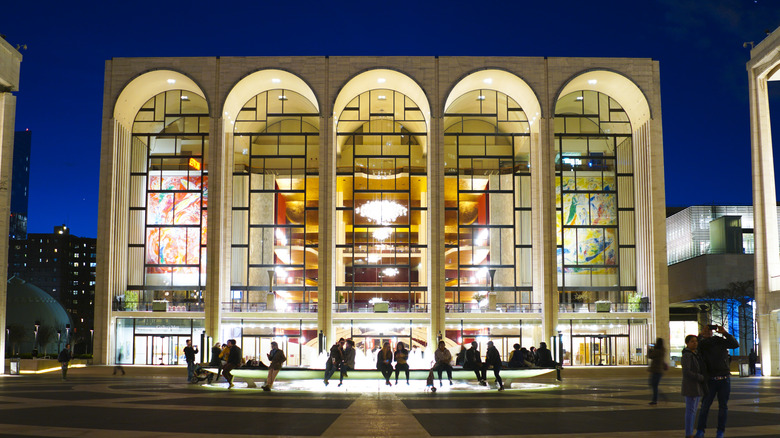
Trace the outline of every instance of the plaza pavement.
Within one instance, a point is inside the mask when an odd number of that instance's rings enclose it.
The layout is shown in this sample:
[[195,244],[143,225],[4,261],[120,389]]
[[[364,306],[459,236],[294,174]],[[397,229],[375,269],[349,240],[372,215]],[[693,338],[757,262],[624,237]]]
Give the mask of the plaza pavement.
[[[0,376],[0,437],[212,437],[287,436],[291,437],[332,436],[344,437],[371,436],[437,437],[489,436],[556,437],[683,437],[683,399],[679,395],[680,370],[671,370],[661,382],[662,399],[657,406],[648,405],[650,394],[644,367],[565,368],[561,383],[549,378],[522,379],[514,382],[511,389],[498,393],[489,372],[490,389],[478,386],[475,381],[457,381],[451,388],[447,383],[436,393],[425,392],[424,381],[388,387],[382,381],[346,381],[340,389],[333,383],[326,388],[321,381],[278,381],[272,392],[246,388],[244,383],[229,391],[223,381],[210,385],[185,383],[186,370],[181,367],[125,367],[127,376],[112,376],[112,367],[92,367],[69,370],[69,381],[62,381],[58,372],[39,375]],[[727,437],[780,437],[780,378],[745,378],[733,377]],[[710,412],[708,436],[715,436],[717,401]]]

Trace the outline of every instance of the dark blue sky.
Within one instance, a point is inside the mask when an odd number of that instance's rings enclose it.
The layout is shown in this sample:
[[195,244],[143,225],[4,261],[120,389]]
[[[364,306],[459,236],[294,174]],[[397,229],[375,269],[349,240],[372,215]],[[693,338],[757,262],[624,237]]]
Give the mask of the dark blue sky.
[[[652,58],[660,61],[667,205],[720,204],[751,204],[749,115],[746,66],[750,52],[741,45],[747,41],[759,42],[780,24],[780,0],[770,0],[544,1],[406,1],[384,2],[348,1],[246,2],[170,2],[160,1],[108,2],[58,2],[30,0],[5,2],[0,15],[0,31],[12,45],[24,44],[21,89],[17,94],[16,130],[33,130],[30,183],[29,232],[51,232],[53,226],[65,223],[79,236],[96,236],[104,61],[113,57],[160,56],[383,55],[419,55],[623,57]],[[780,126],[780,84],[771,87],[774,127]],[[779,128],[775,128],[775,144],[780,144]]]

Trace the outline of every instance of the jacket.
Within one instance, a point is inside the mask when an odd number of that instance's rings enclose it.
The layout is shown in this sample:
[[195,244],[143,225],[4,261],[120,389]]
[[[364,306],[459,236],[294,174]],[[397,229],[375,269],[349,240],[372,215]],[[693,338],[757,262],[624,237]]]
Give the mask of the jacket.
[[485,361],[486,364],[495,368],[501,368],[502,364],[501,357],[499,352],[495,346],[492,346],[487,349]]
[[698,353],[693,352],[687,348],[683,348],[681,362],[683,374],[681,389],[681,395],[689,397],[699,397],[704,395],[704,387],[705,377],[703,373],[703,368],[701,358]]
[[355,364],[356,352],[355,348],[344,348],[343,353],[343,360],[345,365],[351,369],[355,369]]
[[475,348],[469,348],[466,352],[465,363],[464,361],[463,368],[466,369],[480,369],[482,361],[481,358],[481,353]]
[[537,365],[540,367],[555,367],[555,362],[553,361],[552,354],[550,350],[546,348],[540,348],[536,350],[537,356]]
[[240,366],[242,359],[242,353],[241,348],[236,345],[230,347],[229,355],[226,363],[236,366]]
[[267,356],[270,362],[269,369],[281,370],[282,364],[286,361],[286,357],[284,353],[281,349],[276,349],[269,352]]
[[435,360],[436,364],[442,363],[449,364],[452,360],[452,356],[450,352],[446,349],[442,350],[437,348],[434,355]]
[[659,347],[655,347],[650,349],[647,356],[650,361],[648,368],[648,371],[655,374],[663,374],[666,370],[666,362],[665,364],[666,349]]
[[698,347],[698,351],[701,356],[705,371],[704,375],[709,378],[721,376],[730,376],[729,356],[728,349],[739,348],[739,343],[731,334],[725,333],[723,337],[717,336],[713,336],[709,338],[700,338]]
[[68,349],[64,349],[59,353],[58,358],[58,362],[62,363],[66,363],[70,361],[72,359],[72,355]]

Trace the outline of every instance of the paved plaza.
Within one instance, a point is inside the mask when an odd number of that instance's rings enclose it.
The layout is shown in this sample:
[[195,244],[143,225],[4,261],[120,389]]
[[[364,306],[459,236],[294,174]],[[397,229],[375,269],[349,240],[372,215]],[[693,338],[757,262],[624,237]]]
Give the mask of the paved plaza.
[[[127,367],[127,376],[112,376],[110,366],[70,370],[68,381],[61,381],[59,373],[0,377],[0,437],[156,437],[342,436],[462,437],[467,436],[581,437],[683,437],[683,400],[679,395],[680,371],[668,373],[660,385],[664,395],[657,406],[648,405],[650,394],[643,368],[635,368],[629,372],[599,370],[589,377],[587,370],[565,371],[562,383],[550,378],[521,379],[504,392],[478,386],[475,382],[457,381],[451,388],[447,383],[435,393],[426,392],[422,381],[388,387],[381,381],[348,381],[340,388],[333,383],[326,388],[321,381],[278,381],[273,392],[251,389],[242,383],[230,391],[224,383],[186,384],[184,368]],[[780,378],[734,378],[730,404],[727,437],[780,437]],[[715,436],[716,404],[711,412],[707,436]]]

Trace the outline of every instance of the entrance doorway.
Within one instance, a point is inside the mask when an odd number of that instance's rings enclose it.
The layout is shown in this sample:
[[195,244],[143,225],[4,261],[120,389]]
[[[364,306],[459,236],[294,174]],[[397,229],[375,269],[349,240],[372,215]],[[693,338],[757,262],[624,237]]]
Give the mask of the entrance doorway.
[[183,350],[186,345],[186,340],[192,338],[189,336],[167,335],[136,335],[134,338],[134,359],[133,363],[137,364],[158,365],[176,365],[185,363],[184,354]]
[[629,365],[629,336],[622,334],[600,334],[596,335],[572,335],[573,350],[572,365]]

